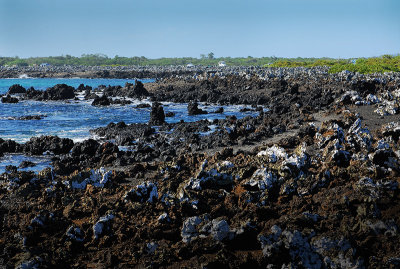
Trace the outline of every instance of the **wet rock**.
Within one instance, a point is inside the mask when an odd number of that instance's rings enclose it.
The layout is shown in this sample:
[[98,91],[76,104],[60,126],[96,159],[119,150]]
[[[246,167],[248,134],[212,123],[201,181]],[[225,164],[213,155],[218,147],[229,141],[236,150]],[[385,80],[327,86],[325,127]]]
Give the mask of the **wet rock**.
[[9,89],[7,93],[7,95],[19,94],[23,94],[26,93],[26,89],[19,84],[16,84],[12,85]]
[[188,105],[187,109],[188,111],[188,115],[190,116],[192,115],[207,114],[207,111],[205,111],[201,109],[198,108],[198,104],[195,102],[190,102]]
[[34,137],[24,144],[24,151],[33,155],[41,155],[47,151],[51,152],[55,154],[64,154],[69,153],[72,148],[74,144],[72,140],[67,138],[60,138],[56,136],[42,136],[40,137]]
[[157,102],[153,102],[152,107],[152,109],[150,115],[149,125],[161,125],[165,123],[165,117],[164,110],[161,104]]
[[44,118],[45,117],[47,116],[45,115],[29,115],[25,116],[22,116],[13,118],[13,119],[18,120],[40,120]]
[[0,138],[0,152],[3,153],[15,153],[22,152],[24,147],[23,145],[19,144],[12,140],[5,140],[5,141]]
[[47,100],[64,100],[71,99],[75,98],[75,92],[74,94],[75,89],[72,87],[65,84],[58,84],[53,87],[49,88],[44,92],[44,96],[46,96],[48,97],[43,99]]
[[135,84],[133,93],[134,95],[134,97],[145,97],[149,96],[149,92],[145,89],[144,85],[141,81],[135,80]]
[[73,149],[72,147],[71,154],[74,156],[79,156],[84,155],[91,156],[95,155],[95,154],[97,150],[100,145],[97,141],[92,139],[88,139],[78,143],[74,144]]
[[9,95],[5,96],[7,97],[2,97],[1,100],[2,103],[18,103],[19,101],[18,99]]
[[92,89],[92,87],[88,85],[80,84],[77,89],[78,91],[90,93],[90,92]]
[[63,100],[74,99],[75,97],[75,89],[72,87],[65,84],[58,84],[54,86],[43,91],[36,90],[33,88],[29,88],[25,94],[25,98],[27,99],[31,99],[41,101],[45,101],[50,100],[54,101]]
[[108,97],[104,95],[101,97],[96,97],[93,101],[91,105],[94,106],[107,106],[111,105],[111,103],[109,99],[110,98],[106,98]]
[[135,108],[149,108],[152,106],[150,104],[146,103],[142,103],[137,105],[136,104]]

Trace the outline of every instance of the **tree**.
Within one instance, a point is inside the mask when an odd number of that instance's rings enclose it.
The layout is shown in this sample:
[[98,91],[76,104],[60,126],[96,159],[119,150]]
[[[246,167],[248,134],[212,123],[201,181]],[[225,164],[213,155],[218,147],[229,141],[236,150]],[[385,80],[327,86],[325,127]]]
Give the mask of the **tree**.
[[214,59],[214,53],[212,52],[211,51],[208,55],[209,60],[210,59]]
[[205,54],[200,54],[200,58],[203,59],[207,58],[206,57]]

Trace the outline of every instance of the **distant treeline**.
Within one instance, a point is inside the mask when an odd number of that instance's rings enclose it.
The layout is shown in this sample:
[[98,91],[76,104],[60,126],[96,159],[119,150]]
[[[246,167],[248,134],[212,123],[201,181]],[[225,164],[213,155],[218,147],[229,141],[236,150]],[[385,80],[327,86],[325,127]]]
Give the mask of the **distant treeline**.
[[391,71],[400,72],[400,56],[386,55],[379,57],[348,59],[316,58],[289,58],[267,57],[255,58],[250,56],[246,57],[235,57],[237,58],[226,57],[214,58],[214,53],[210,53],[206,56],[202,54],[200,58],[185,57],[181,58],[169,58],[149,59],[145,57],[123,57],[117,56],[110,58],[103,54],[85,54],[80,57],[70,56],[71,55],[48,57],[33,57],[29,58],[9,57],[0,57],[0,65],[17,66],[27,66],[40,65],[45,63],[53,66],[72,65],[95,66],[127,66],[131,65],[144,66],[186,65],[190,63],[194,65],[215,66],[223,60],[227,66],[252,66],[285,67],[304,67],[327,66],[331,67],[330,72],[334,73],[346,70],[363,73],[387,72]]

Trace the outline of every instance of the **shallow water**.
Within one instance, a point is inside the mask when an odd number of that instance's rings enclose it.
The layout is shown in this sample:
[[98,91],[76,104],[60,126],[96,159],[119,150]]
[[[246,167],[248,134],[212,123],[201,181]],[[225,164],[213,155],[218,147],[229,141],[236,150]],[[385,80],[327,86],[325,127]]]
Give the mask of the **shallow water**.
[[[66,84],[72,86],[76,88],[81,84],[87,85],[95,88],[100,85],[113,86],[118,86],[116,85],[124,86],[126,82],[135,83],[135,79],[96,79],[74,78],[10,78],[8,79],[0,79],[0,94],[4,94],[8,91],[9,87],[15,84],[19,84],[26,88],[33,87],[37,90],[44,90],[57,84]],[[144,83],[150,82],[154,82],[154,79],[139,79]]]
[[22,168],[18,168],[19,171],[31,171],[38,172],[44,169],[45,168],[50,167],[51,160],[51,156],[27,156],[19,154],[6,154],[2,157],[0,157],[0,173],[6,172],[5,171],[6,166],[11,165],[18,167],[22,161],[27,161],[31,162],[37,165],[30,167]]

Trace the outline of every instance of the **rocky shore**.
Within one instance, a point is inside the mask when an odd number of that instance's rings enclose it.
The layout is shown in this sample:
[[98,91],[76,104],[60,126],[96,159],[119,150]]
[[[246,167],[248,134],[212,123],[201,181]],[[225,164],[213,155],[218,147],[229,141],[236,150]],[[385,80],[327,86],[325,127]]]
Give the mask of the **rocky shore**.
[[[75,143],[70,139],[51,136],[35,137],[22,145],[11,140],[0,140],[0,154],[52,155],[52,167],[37,173],[21,171],[18,167],[9,167],[0,177],[0,264],[6,268],[114,268],[393,268],[400,268],[400,173],[399,126],[400,74],[362,75],[345,72],[330,75],[324,69],[250,69],[241,73],[231,71],[190,73],[168,76],[154,83],[92,89],[83,85],[77,89],[64,85],[57,85],[44,91],[13,86],[4,99],[69,100],[82,93],[98,107],[126,98],[149,98],[152,102],[150,122],[146,124],[113,123],[90,131],[98,138]],[[211,121],[166,123],[164,110],[162,102],[188,102],[188,114],[208,113],[197,106],[197,102],[220,104],[247,104],[258,116],[239,119],[232,117]]]

